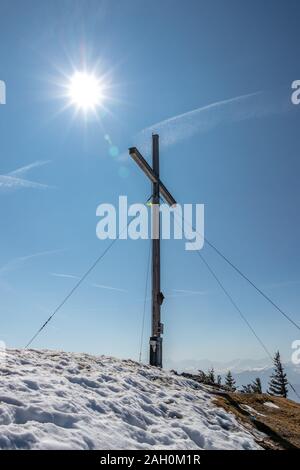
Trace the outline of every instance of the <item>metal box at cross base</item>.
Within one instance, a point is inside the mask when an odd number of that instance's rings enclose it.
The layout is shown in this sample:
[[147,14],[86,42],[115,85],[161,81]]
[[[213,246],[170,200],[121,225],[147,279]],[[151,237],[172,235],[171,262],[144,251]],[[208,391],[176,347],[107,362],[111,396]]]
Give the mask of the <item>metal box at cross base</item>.
[[159,337],[152,336],[149,343],[150,345],[150,365],[155,365],[158,367],[162,367],[162,339],[163,338]]

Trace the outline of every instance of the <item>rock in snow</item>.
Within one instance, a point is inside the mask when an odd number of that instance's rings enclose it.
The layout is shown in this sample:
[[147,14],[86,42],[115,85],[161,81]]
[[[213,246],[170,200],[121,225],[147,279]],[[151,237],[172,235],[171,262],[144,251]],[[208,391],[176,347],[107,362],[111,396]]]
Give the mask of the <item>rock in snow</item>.
[[237,422],[234,416],[213,404],[208,388],[190,380],[128,360],[120,360],[108,357],[46,350],[8,350],[0,365],[0,449],[261,449],[249,432]]

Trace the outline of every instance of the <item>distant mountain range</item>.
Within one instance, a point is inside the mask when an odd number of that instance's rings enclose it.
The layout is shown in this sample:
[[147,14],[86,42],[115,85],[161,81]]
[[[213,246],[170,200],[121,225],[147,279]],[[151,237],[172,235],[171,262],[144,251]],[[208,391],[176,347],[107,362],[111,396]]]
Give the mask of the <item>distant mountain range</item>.
[[173,369],[179,372],[184,372],[182,371],[193,373],[197,372],[200,369],[206,371],[210,368],[214,366],[215,371],[220,374],[225,373],[229,370],[236,373],[241,372],[247,370],[253,370],[262,369],[270,366],[270,358],[263,358],[261,359],[236,359],[226,362],[216,361],[212,361],[208,359],[192,360],[183,360],[179,361],[167,360],[165,366],[169,369]]
[[[238,387],[245,385],[253,381],[257,377],[261,378],[263,390],[266,391],[271,373],[272,373],[273,369],[268,358],[258,359],[237,359],[226,362],[213,362],[207,359],[197,360],[167,361],[166,366],[169,369],[173,369],[179,372],[185,372],[196,373],[199,369],[206,371],[212,367],[214,367],[215,372],[223,377],[224,377],[227,371],[231,370]],[[283,364],[289,381],[293,386],[300,396],[300,365],[295,365],[290,362]],[[289,398],[300,403],[300,400],[290,387],[289,389]]]

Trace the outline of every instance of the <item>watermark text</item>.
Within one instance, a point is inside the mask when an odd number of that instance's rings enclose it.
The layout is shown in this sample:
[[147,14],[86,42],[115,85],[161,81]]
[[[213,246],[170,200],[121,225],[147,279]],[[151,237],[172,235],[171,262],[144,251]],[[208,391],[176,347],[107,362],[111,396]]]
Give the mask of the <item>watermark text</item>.
[[4,81],[0,80],[0,106],[2,103],[2,105],[6,104],[6,85]]
[[296,365],[300,365],[300,340],[294,340],[292,344],[292,349],[296,350],[292,353],[291,359],[291,362]]
[[299,105],[300,103],[300,80],[296,80],[292,82],[291,88],[294,90],[291,96],[291,100],[294,105]]
[[[111,239],[130,239],[134,240],[141,239],[158,239],[161,234],[161,239],[185,239],[185,250],[199,250],[203,248],[204,242],[204,204],[187,204],[181,205],[177,204],[171,207],[166,204],[150,204],[150,209],[144,204],[137,203],[128,205],[127,196],[120,196],[118,208],[111,204],[103,203],[97,207],[96,214],[100,219],[96,228],[96,235],[100,240]],[[160,232],[156,223],[158,216],[160,219]]]

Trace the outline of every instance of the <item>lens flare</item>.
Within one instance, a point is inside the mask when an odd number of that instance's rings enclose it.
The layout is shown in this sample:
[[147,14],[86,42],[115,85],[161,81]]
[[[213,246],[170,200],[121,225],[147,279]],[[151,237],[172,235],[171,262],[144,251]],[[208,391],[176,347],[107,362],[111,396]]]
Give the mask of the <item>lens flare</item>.
[[103,87],[100,80],[94,75],[86,72],[75,72],[71,78],[68,87],[68,95],[72,104],[85,111],[90,110],[94,110],[98,106],[102,104],[104,98]]

